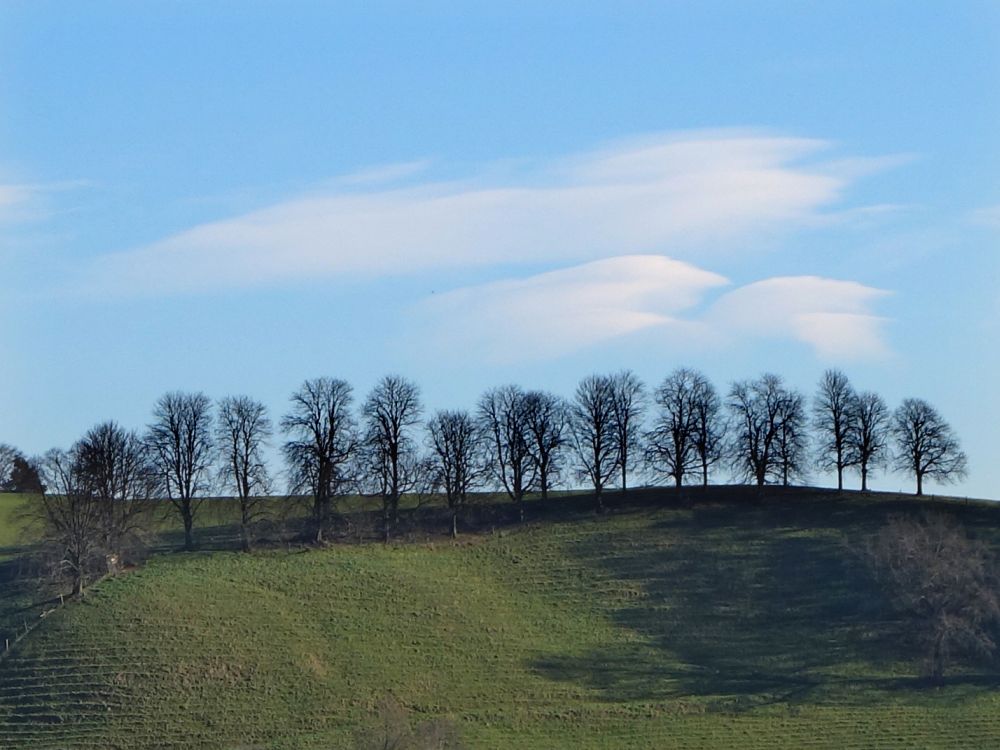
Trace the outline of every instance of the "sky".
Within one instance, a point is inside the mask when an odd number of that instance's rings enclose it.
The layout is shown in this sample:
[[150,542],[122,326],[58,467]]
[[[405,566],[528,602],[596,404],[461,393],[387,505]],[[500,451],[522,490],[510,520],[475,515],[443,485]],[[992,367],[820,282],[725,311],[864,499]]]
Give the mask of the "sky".
[[[0,439],[32,454],[70,443],[106,418],[142,429],[158,396],[172,389],[255,396],[278,417],[303,379],[324,375],[349,380],[359,402],[382,374],[400,373],[420,384],[426,408],[471,408],[485,388],[510,382],[570,395],[583,375],[631,368],[652,388],[679,365],[702,369],[723,392],[731,382],[771,371],[811,396],[825,368],[841,368],[858,389],[879,391],[893,407],[906,397],[925,398],[951,423],[969,457],[969,479],[939,492],[1000,498],[1000,179],[1000,4],[993,2],[503,2],[63,2],[0,0]],[[875,490],[911,489],[908,477],[882,473],[871,482]]]

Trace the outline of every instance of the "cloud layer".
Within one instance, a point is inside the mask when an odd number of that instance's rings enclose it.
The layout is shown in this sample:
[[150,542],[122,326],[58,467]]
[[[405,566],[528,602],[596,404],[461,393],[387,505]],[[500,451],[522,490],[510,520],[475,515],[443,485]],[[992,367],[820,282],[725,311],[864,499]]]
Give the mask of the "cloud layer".
[[810,345],[819,357],[830,360],[868,359],[884,356],[888,351],[883,334],[885,319],[873,314],[872,305],[889,292],[853,282],[809,276],[771,278],[743,286],[724,295],[712,307],[706,319],[715,326],[739,336],[774,337],[791,338]]
[[460,289],[426,299],[416,307],[418,324],[426,329],[419,339],[429,339],[452,351],[472,351],[492,362],[514,362],[526,359],[552,358],[650,327],[679,327],[685,325],[676,315],[696,305],[706,292],[729,283],[725,278],[680,261],[658,256],[623,256],[589,263],[516,280],[504,280]]
[[416,339],[433,341],[443,351],[451,350],[505,364],[534,359],[550,359],[646,329],[660,328],[665,336],[681,337],[704,346],[721,346],[738,339],[790,338],[810,346],[819,358],[839,361],[881,357],[887,353],[883,329],[884,319],[874,314],[871,307],[888,292],[852,282],[808,276],[771,278],[729,290],[711,301],[707,298],[730,283],[725,278],[687,263],[660,256],[621,256],[519,279],[476,285],[427,299],[416,306]]
[[712,245],[744,246],[753,233],[786,229],[822,219],[842,198],[845,190],[863,171],[859,160],[815,161],[828,144],[823,141],[730,131],[666,135],[552,161],[520,165],[494,177],[458,182],[419,181],[423,163],[384,168],[331,182],[324,190],[235,217],[196,226],[145,247],[103,256],[88,270],[87,288],[102,294],[128,289],[139,294],[235,288],[318,278],[368,278],[450,268],[464,268],[534,262],[561,263],[586,261],[629,253],[661,253],[690,258],[693,250]]

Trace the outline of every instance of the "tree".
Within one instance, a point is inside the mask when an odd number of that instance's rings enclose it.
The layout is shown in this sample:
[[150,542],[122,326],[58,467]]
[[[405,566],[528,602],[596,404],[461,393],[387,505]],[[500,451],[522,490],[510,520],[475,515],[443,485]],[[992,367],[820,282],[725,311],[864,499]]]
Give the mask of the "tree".
[[0,448],[0,491],[19,493],[42,493],[45,489],[38,466],[32,461],[27,458],[17,449],[3,444]]
[[42,537],[46,545],[54,550],[59,575],[70,577],[73,595],[83,596],[88,579],[99,568],[103,552],[101,544],[103,533],[103,509],[81,473],[81,464],[75,452],[53,449],[46,453],[40,463],[46,489],[32,507],[35,519],[40,522]]
[[469,492],[481,482],[484,471],[482,431],[473,418],[467,411],[437,411],[428,424],[428,433],[438,486],[443,487],[451,516],[451,536],[456,537],[458,516],[467,505]]
[[776,468],[783,486],[789,486],[791,479],[804,477],[805,473],[805,466],[808,444],[807,424],[804,396],[796,391],[786,390],[784,398],[781,402],[778,419],[778,427],[775,444]]
[[813,402],[813,424],[819,440],[817,456],[817,466],[822,470],[834,470],[837,475],[838,490],[843,491],[843,471],[850,463],[850,453],[848,449],[848,440],[853,429],[852,420],[854,413],[852,407],[855,397],[853,390],[848,379],[844,373],[838,370],[831,369],[825,371]]
[[364,443],[367,467],[377,481],[383,502],[383,531],[385,542],[389,540],[391,526],[398,521],[398,508],[401,495],[413,487],[419,476],[420,460],[411,431],[419,424],[422,411],[419,389],[414,383],[396,375],[389,375],[382,378],[371,391],[363,407],[365,426]]
[[126,430],[112,420],[91,428],[73,448],[80,479],[89,490],[101,509],[103,540],[103,546],[116,565],[123,560],[126,541],[135,539],[141,533],[149,499],[155,489],[155,474],[148,447],[138,433]]
[[631,370],[624,370],[611,377],[612,388],[613,420],[614,437],[617,450],[617,462],[621,475],[621,486],[623,494],[627,491],[627,472],[633,465],[638,450],[641,434],[641,418],[644,407],[644,385]]
[[876,393],[868,391],[854,395],[850,407],[851,414],[848,421],[850,426],[847,436],[846,448],[847,452],[847,465],[855,467],[861,475],[861,491],[868,491],[868,478],[873,469],[885,465],[890,419],[890,412],[884,400]]
[[732,426],[730,450],[734,471],[761,486],[782,476],[785,463],[779,455],[779,443],[782,426],[782,419],[787,410],[787,401],[790,395],[779,376],[768,373],[753,381],[739,381],[732,384],[726,403],[732,418]]
[[926,673],[933,681],[940,681],[953,657],[959,653],[982,656],[991,654],[996,648],[990,629],[1000,621],[1000,601],[994,564],[987,545],[983,541],[971,539],[953,519],[941,514],[927,514],[920,520],[903,517],[895,517],[868,542],[865,555],[877,578],[885,585],[894,604],[910,620],[926,658]]
[[14,468],[15,459],[21,455],[19,451],[12,446],[5,444],[0,444],[0,491],[9,491],[8,489],[11,485],[11,475]]
[[443,718],[426,719],[412,726],[409,712],[391,694],[379,699],[377,706],[378,716],[374,726],[363,728],[355,734],[355,750],[462,750],[465,746],[461,741],[457,727],[450,720]]
[[225,397],[218,403],[215,440],[218,447],[220,460],[218,474],[221,485],[235,491],[240,507],[241,546],[244,552],[250,552],[250,527],[260,516],[260,499],[270,492],[271,484],[263,452],[272,435],[272,423],[263,404],[246,396]]
[[918,496],[923,494],[923,480],[927,476],[945,484],[965,477],[967,473],[967,459],[950,427],[933,407],[923,399],[905,399],[893,415],[892,433],[896,444],[896,465],[899,470],[913,474],[916,479],[916,492]]
[[711,467],[722,458],[725,438],[725,425],[720,416],[721,403],[718,395],[710,380],[701,373],[694,372],[692,386],[692,406],[694,414],[694,446],[701,466],[702,484],[707,487]]
[[191,551],[194,547],[193,527],[196,514],[203,501],[203,495],[210,487],[210,474],[213,458],[211,404],[207,396],[201,393],[170,392],[161,397],[154,407],[154,421],[149,427],[146,439],[159,488],[180,514],[184,525],[185,549]]
[[581,477],[588,478],[594,489],[596,510],[600,514],[604,509],[602,495],[604,488],[619,467],[621,454],[618,443],[618,425],[615,414],[616,389],[613,377],[592,375],[583,379],[578,386],[572,408],[572,435],[579,463]]
[[528,424],[528,412],[525,393],[519,386],[509,385],[487,391],[481,398],[479,404],[479,419],[490,443],[490,467],[495,479],[504,489],[517,507],[520,521],[524,520],[523,498],[536,484],[538,474],[537,465],[532,452],[532,439]]
[[672,479],[676,487],[681,487],[686,476],[695,472],[701,467],[707,475],[707,463],[699,453],[698,442],[700,423],[697,400],[698,394],[697,374],[691,370],[680,368],[671,373],[655,391],[654,400],[657,408],[652,429],[645,435],[647,461],[654,472]]
[[530,391],[524,395],[525,416],[527,429],[530,435],[530,451],[537,473],[537,482],[543,501],[548,500],[548,493],[560,469],[560,453],[566,442],[567,407],[559,397],[542,391]]
[[281,419],[282,431],[294,438],[285,443],[283,450],[289,469],[292,494],[307,492],[311,496],[315,541],[322,544],[329,520],[333,497],[352,481],[351,465],[357,453],[358,441],[355,423],[351,413],[352,388],[346,381],[322,377],[306,381],[291,397],[291,411]]

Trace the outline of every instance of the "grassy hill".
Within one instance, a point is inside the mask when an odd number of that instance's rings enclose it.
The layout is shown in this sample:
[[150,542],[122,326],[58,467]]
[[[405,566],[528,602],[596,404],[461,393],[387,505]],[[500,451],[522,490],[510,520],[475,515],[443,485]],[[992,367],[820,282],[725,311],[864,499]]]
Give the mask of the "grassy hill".
[[[922,507],[910,500],[845,496],[822,492],[773,492],[761,503],[750,492],[719,490],[688,508],[667,491],[634,496],[648,502],[601,516],[559,511],[521,528],[480,536],[393,545],[345,544],[322,550],[265,551],[249,555],[225,552],[160,555],[139,571],[96,585],[87,600],[54,611],[0,663],[0,746],[7,748],[327,748],[352,747],[355,729],[372,723],[377,700],[391,693],[418,718],[449,716],[472,748],[976,748],[1000,746],[1000,675],[995,664],[960,664],[944,688],[928,689],[918,679],[913,653],[865,570],[847,548],[896,513]],[[947,505],[975,533],[999,544],[996,510],[976,503]]]

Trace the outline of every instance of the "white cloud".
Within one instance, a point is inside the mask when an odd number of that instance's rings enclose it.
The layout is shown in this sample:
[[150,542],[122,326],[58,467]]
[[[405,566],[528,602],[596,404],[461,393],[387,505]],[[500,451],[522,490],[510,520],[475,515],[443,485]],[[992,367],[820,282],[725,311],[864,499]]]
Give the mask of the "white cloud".
[[391,183],[395,183],[418,174],[428,169],[431,165],[428,160],[415,160],[393,164],[380,165],[365,169],[336,178],[330,183],[330,187],[345,186],[374,185],[383,185]]
[[853,282],[805,276],[773,278],[753,283],[724,293],[704,311],[697,309],[710,294],[729,283],[725,278],[686,263],[661,256],[634,255],[607,259],[515,280],[506,280],[468,287],[426,299],[416,306],[416,340],[433,343],[441,352],[456,351],[496,363],[550,359],[647,329],[660,329],[665,336],[681,336],[690,345],[699,340],[705,347],[724,346],[736,340],[771,338],[796,340],[809,345],[820,358],[839,360],[876,358],[887,354],[882,319],[871,312],[874,303],[888,293]]
[[148,246],[99,258],[84,285],[99,293],[128,290],[157,293],[248,286],[321,277],[376,277],[437,269],[534,262],[579,262],[618,255],[624,250],[688,257],[711,242],[744,249],[754,232],[789,228],[815,221],[837,205],[858,169],[854,161],[848,169],[839,169],[834,162],[805,163],[828,145],[821,141],[730,131],[661,136],[559,160],[523,166],[500,177],[488,165],[481,170],[487,177],[461,182],[408,181],[409,187],[387,186],[382,181],[414,176],[427,165],[420,162],[352,176],[328,184],[322,191],[239,216],[194,227]]
[[417,305],[416,318],[423,331],[415,338],[440,346],[443,351],[461,351],[494,362],[507,363],[533,359],[551,358],[651,327],[679,327],[687,324],[674,316],[698,303],[706,291],[729,283],[718,275],[666,257],[636,255],[606,259],[516,280],[505,280],[469,287],[428,298]]
[[29,206],[38,191],[36,186],[20,184],[0,184],[0,221],[8,221],[22,218],[27,214]]
[[715,326],[734,336],[747,336],[790,338],[809,344],[821,358],[834,360],[863,359],[883,356],[888,352],[883,333],[884,319],[871,312],[872,304],[889,293],[854,282],[807,276],[770,278],[743,286],[724,295],[709,310],[706,317]]
[[68,180],[59,182],[31,184],[27,183],[0,183],[0,222],[8,223],[43,219],[51,212],[46,201],[53,194],[92,186],[92,182],[85,180]]
[[1000,204],[988,206],[973,210],[969,214],[969,218],[973,223],[993,228],[1000,228]]

